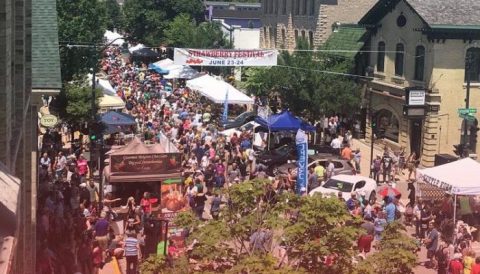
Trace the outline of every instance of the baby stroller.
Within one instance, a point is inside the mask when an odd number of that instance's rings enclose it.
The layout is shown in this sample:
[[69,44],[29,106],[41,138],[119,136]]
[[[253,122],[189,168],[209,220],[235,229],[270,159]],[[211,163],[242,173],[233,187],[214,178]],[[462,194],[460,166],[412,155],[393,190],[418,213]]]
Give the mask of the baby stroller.
[[409,203],[406,207],[404,215],[404,224],[407,226],[412,226],[413,224],[414,216],[413,212],[413,208]]

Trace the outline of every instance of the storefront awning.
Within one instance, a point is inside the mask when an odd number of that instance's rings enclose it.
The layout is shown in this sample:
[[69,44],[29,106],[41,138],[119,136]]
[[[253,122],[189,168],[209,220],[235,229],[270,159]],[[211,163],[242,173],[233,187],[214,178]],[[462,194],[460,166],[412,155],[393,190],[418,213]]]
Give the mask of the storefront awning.
[[104,167],[104,175],[106,179],[109,183],[120,183],[124,182],[124,183],[147,182],[159,182],[173,178],[177,178],[181,177],[181,172],[170,173],[164,174],[143,174],[121,173],[114,173],[112,174],[110,170],[110,166]]

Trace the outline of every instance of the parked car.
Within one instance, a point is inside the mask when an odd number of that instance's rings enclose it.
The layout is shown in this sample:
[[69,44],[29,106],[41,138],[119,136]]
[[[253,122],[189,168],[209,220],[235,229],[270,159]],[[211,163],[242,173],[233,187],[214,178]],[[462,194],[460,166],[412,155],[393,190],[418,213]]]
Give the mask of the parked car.
[[247,123],[254,120],[256,116],[257,116],[255,112],[244,112],[235,118],[231,120],[229,120],[225,123],[221,124],[224,129],[238,128]]
[[273,170],[274,168],[286,163],[290,160],[295,160],[297,156],[296,149],[296,145],[294,143],[286,144],[275,149],[259,152],[256,156],[256,162],[262,165],[266,166],[267,170],[265,171],[270,175],[274,175]]
[[[312,166],[323,165],[326,169],[326,165],[329,159],[333,162],[335,168],[334,171],[334,175],[338,175],[342,174],[349,175],[355,175],[355,170],[352,164],[348,161],[339,158],[338,156],[326,153],[322,153],[309,156],[307,169]],[[277,175],[286,176],[288,173],[288,169],[291,168],[292,170],[292,174],[295,178],[297,174],[297,162],[290,162],[277,167],[273,169],[274,174]]]
[[367,177],[356,175],[336,175],[327,180],[323,185],[314,189],[309,192],[309,195],[312,196],[317,193],[328,196],[328,195],[332,195],[337,196],[338,192],[342,192],[342,197],[346,200],[351,199],[351,193],[355,191],[355,192],[359,193],[364,192],[366,197],[368,198],[370,202],[376,202],[376,190],[377,186],[376,182],[372,179]]

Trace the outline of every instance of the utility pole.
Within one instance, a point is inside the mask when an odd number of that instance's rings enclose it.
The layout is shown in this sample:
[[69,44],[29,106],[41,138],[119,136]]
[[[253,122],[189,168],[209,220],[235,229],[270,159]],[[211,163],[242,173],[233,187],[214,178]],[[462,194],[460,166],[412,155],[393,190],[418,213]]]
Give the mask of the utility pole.
[[[96,96],[95,92],[96,88],[96,72],[98,64],[97,63],[97,50],[96,45],[94,42],[92,49],[93,47],[92,61],[93,59],[92,72],[92,79],[91,100],[91,113],[92,125],[90,125],[90,129],[89,134],[91,135],[93,132],[93,123],[95,123],[96,117]],[[94,171],[93,171],[95,166],[93,161],[94,157],[93,156],[95,149],[95,140],[90,139],[90,177],[92,181],[93,179]]]
[[[471,76],[472,61],[473,57],[472,52],[468,51],[467,50],[466,61],[465,59],[466,65],[466,88],[465,109],[469,109],[470,94]],[[468,130],[469,130],[467,117],[465,116],[463,123],[464,123],[463,141],[464,147],[464,157],[468,157],[470,147],[469,146]]]

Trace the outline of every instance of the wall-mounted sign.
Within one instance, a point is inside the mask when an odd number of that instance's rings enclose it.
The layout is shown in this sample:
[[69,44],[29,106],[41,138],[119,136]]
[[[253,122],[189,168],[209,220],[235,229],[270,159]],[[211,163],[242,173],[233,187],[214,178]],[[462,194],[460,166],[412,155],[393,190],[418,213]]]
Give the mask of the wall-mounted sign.
[[178,153],[169,153],[165,154],[149,154],[127,155],[110,155],[110,168],[112,173],[116,172],[123,173],[121,172],[129,173],[146,174],[163,173],[167,174],[177,172],[179,171],[181,166],[180,157],[181,155]]
[[426,116],[426,110],[425,106],[410,106],[404,105],[403,108],[403,115],[407,117],[417,118]]
[[277,65],[277,50],[242,50],[220,49],[192,49],[174,48],[174,63],[177,65],[202,66],[273,66]]
[[413,90],[413,89],[409,91],[408,101],[408,105],[411,106],[421,106],[425,105],[425,90]]
[[50,128],[55,126],[58,122],[58,118],[56,116],[49,114],[44,114],[40,119],[40,124],[44,127]]

